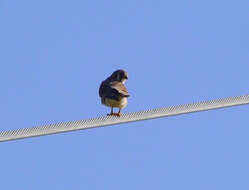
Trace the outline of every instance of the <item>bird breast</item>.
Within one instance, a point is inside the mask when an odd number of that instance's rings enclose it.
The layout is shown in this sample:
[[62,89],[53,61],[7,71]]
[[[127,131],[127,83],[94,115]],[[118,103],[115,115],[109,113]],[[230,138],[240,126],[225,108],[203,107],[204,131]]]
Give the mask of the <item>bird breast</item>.
[[107,106],[112,107],[117,107],[122,109],[123,108],[127,106],[128,100],[127,102],[127,97],[123,97],[118,101],[114,99],[106,98],[105,99],[105,100],[101,102],[103,103]]

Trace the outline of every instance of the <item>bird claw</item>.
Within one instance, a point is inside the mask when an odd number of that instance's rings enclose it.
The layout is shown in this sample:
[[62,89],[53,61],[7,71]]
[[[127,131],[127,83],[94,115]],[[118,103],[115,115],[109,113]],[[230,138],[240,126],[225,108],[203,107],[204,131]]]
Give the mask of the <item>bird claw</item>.
[[114,116],[116,116],[120,117],[122,115],[119,113],[113,113]]
[[122,115],[119,113],[109,113],[111,114],[107,114],[107,116],[115,116],[120,117]]

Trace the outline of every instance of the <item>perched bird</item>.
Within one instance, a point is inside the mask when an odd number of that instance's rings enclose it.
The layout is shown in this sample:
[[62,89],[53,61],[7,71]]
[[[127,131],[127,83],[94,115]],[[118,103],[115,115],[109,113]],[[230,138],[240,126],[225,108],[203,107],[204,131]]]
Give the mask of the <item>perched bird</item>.
[[[121,116],[120,115],[121,109],[122,109],[127,106],[128,101],[127,100],[127,99],[129,96],[128,92],[124,84],[127,79],[128,79],[128,75],[126,71],[122,70],[117,70],[113,72],[111,76],[110,76],[105,80],[101,83],[99,90],[99,95],[101,98],[101,103],[109,107],[111,107],[111,113],[107,115]],[[113,110],[114,107],[120,108],[119,109],[118,113],[114,113]]]

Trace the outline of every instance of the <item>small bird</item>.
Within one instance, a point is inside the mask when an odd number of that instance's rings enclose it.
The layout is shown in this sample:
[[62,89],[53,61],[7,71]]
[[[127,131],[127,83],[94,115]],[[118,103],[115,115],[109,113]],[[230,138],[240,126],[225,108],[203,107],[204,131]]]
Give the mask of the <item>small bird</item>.
[[[131,95],[129,95],[127,90],[124,84],[128,78],[128,73],[125,71],[120,69],[115,71],[105,80],[101,83],[99,90],[99,95],[101,99],[101,103],[109,107],[111,107],[111,113],[106,115],[110,115],[119,116],[120,118],[121,113],[121,109],[125,108],[126,107],[128,103],[127,98]],[[114,107],[120,108],[119,109],[118,113],[114,113],[113,110]]]

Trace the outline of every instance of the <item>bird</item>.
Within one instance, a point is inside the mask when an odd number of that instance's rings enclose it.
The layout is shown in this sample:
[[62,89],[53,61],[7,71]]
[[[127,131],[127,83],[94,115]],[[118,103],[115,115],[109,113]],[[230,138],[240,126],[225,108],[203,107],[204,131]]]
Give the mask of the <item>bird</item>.
[[[124,84],[125,84],[126,80],[128,80],[128,74],[125,70],[121,69],[114,71],[106,80],[102,81],[102,82],[99,88],[99,95],[101,99],[101,103],[105,105],[106,106],[111,107],[111,113],[106,115],[110,116],[116,116],[120,117],[121,115],[121,110],[127,106],[128,102],[128,97],[130,96]],[[119,111],[116,113],[113,112],[113,108],[119,108]]]

